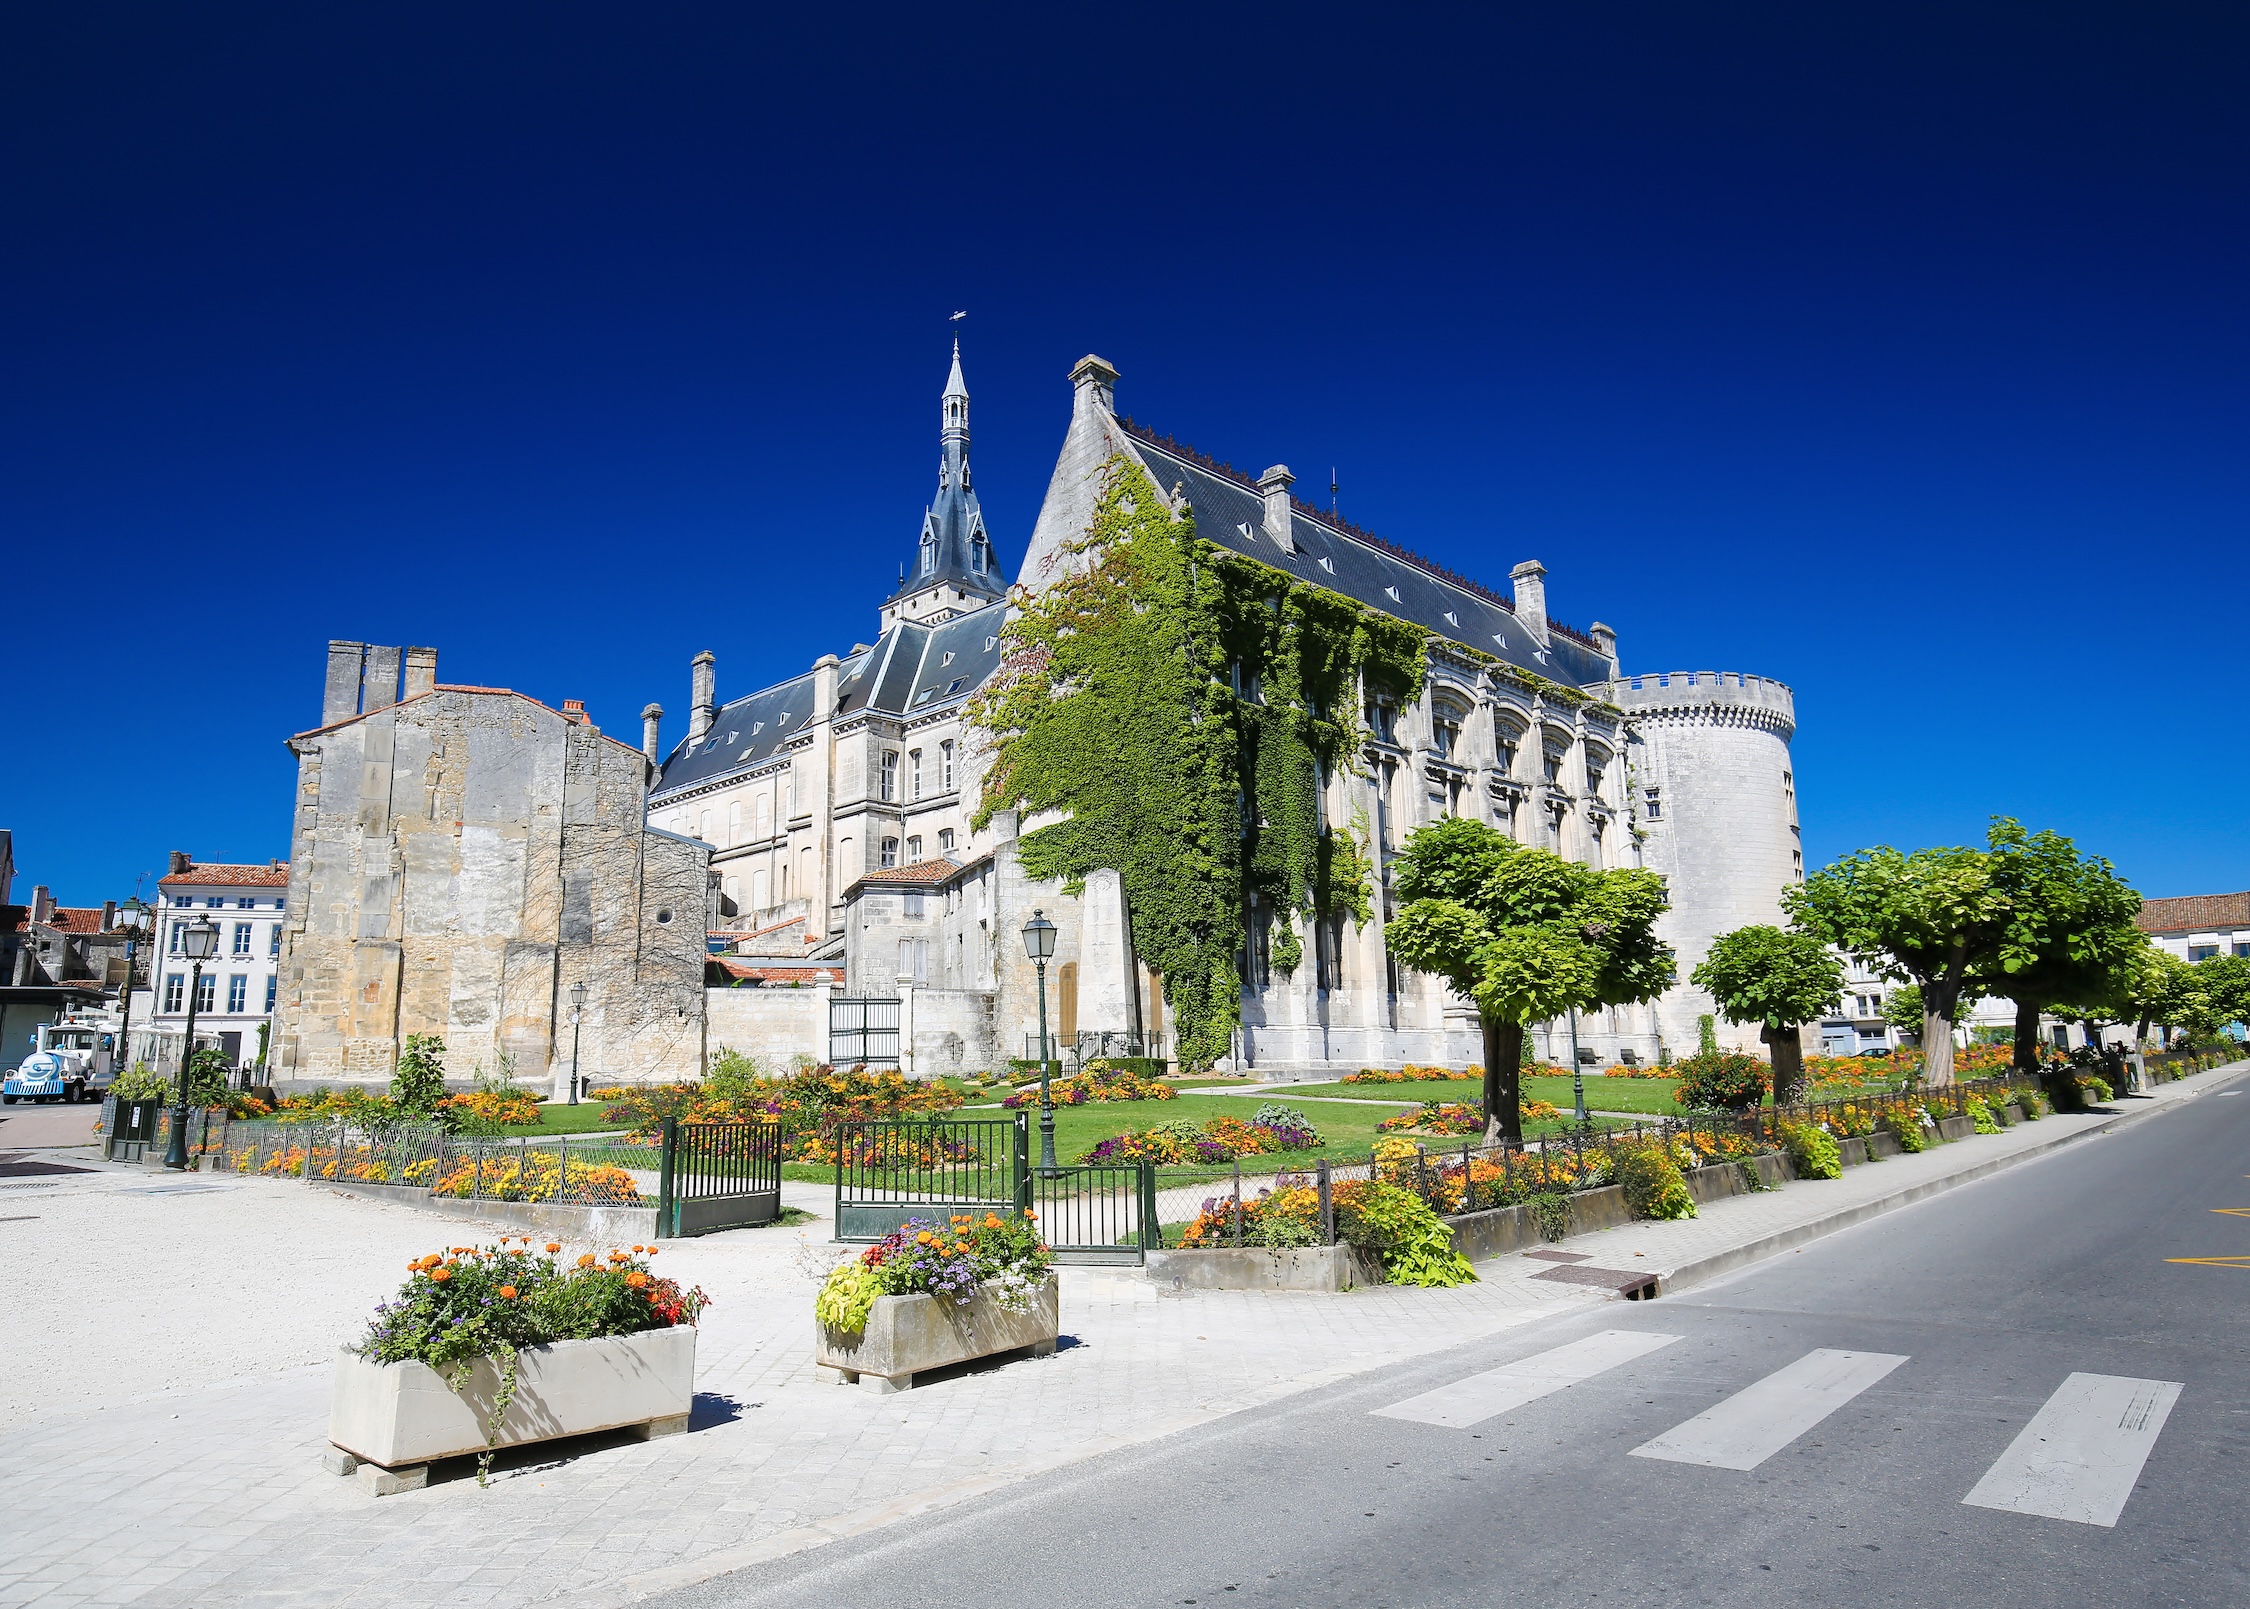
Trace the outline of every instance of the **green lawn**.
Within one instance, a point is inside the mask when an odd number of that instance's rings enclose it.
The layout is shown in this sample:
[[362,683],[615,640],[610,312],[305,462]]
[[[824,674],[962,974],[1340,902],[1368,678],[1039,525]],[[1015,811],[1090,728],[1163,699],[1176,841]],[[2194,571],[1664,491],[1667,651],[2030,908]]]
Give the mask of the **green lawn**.
[[566,1103],[545,1103],[540,1106],[541,1119],[537,1124],[507,1127],[506,1134],[532,1136],[576,1133],[615,1129],[618,1125],[604,1120],[606,1102],[582,1101],[574,1107]]
[[1279,1086],[1267,1093],[1265,1098],[1286,1101],[1302,1098],[1317,1099],[1327,1097],[1354,1100],[1393,1101],[1409,1105],[1432,1099],[1471,1102],[1481,1099],[1481,1082],[1454,1080],[1416,1080],[1390,1084],[1346,1084],[1340,1083],[1294,1084]]

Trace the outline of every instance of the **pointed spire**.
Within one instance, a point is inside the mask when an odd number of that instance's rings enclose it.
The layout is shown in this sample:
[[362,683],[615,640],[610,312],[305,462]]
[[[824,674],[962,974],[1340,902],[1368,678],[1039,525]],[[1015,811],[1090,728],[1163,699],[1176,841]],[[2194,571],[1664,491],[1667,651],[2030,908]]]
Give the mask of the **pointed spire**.
[[957,336],[953,343],[952,364],[949,379],[943,397],[959,396],[966,399],[969,394],[966,387],[962,369],[959,342]]

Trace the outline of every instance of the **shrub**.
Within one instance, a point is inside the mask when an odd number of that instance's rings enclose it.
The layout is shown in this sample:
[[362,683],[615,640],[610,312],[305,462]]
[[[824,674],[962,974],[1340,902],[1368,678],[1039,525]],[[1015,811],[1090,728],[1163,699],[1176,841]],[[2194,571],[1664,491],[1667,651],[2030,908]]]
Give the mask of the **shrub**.
[[1616,1181],[1622,1188],[1628,1211],[1634,1218],[1672,1220],[1696,1217],[1696,1207],[1678,1162],[1669,1149],[1660,1143],[1646,1142],[1616,1147],[1615,1164]]
[[391,1101],[402,1113],[416,1116],[432,1114],[445,1098],[444,1043],[441,1037],[433,1035],[408,1035],[400,1055],[390,1090]]
[[1681,1078],[1676,1097],[1681,1105],[1693,1109],[1742,1111],[1757,1105],[1765,1097],[1770,1081],[1770,1069],[1759,1058],[1736,1052],[1706,1051],[1678,1063],[1673,1070]]
[[1357,1249],[1380,1257],[1385,1280],[1391,1283],[1431,1287],[1453,1286],[1474,1282],[1476,1277],[1467,1260],[1454,1250],[1449,1230],[1428,1203],[1412,1191],[1378,1181],[1353,1181],[1332,1190],[1340,1237]]
[[1823,1129],[1812,1124],[1784,1122],[1779,1125],[1780,1137],[1799,1177],[1805,1179],[1838,1179],[1842,1171],[1840,1147],[1836,1139]]
[[1966,1114],[1971,1117],[1978,1135],[1998,1132],[2001,1126],[1987,1103],[1981,1095],[1972,1094],[1964,1098],[1963,1106]]
[[1527,1203],[1544,1239],[1550,1242],[1557,1242],[1567,1237],[1570,1227],[1572,1208],[1570,1193],[1562,1191],[1542,1191],[1529,1196]]
[[1925,1124],[1927,1115],[1920,1107],[1908,1106],[1886,1112],[1881,1120],[1882,1127],[1894,1136],[1903,1151],[1909,1153],[1919,1153],[1929,1149],[1930,1142]]
[[112,1081],[111,1092],[119,1100],[125,1102],[168,1098],[172,1089],[171,1081],[160,1075],[145,1062],[137,1062],[127,1071],[120,1074]]

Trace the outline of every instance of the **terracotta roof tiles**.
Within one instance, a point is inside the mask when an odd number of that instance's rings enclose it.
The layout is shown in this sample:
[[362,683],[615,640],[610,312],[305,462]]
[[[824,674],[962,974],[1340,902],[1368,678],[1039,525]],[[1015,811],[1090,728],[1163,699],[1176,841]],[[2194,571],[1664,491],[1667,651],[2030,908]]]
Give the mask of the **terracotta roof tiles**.
[[2136,922],[2140,930],[2149,933],[2229,929],[2250,927],[2250,891],[2145,900]]
[[159,879],[160,888],[196,887],[286,887],[289,881],[289,869],[286,861],[251,865],[237,864],[195,863],[184,873],[171,874]]

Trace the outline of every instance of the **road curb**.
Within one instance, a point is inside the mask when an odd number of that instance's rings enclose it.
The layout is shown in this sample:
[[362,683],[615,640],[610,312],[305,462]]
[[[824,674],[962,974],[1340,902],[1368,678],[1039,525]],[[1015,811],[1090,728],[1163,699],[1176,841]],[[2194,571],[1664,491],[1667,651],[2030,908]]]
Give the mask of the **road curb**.
[[[1717,1251],[1659,1273],[1658,1295],[1670,1295],[1933,1196],[2051,1154],[2071,1144],[2108,1133],[2171,1110],[2205,1092],[2199,1089],[2192,1095],[2118,1113],[2103,1122],[2067,1133],[2035,1146],[1997,1157],[1758,1239],[1740,1246]],[[2250,1062],[2209,1070],[2220,1075],[2208,1089],[2250,1074]]]

